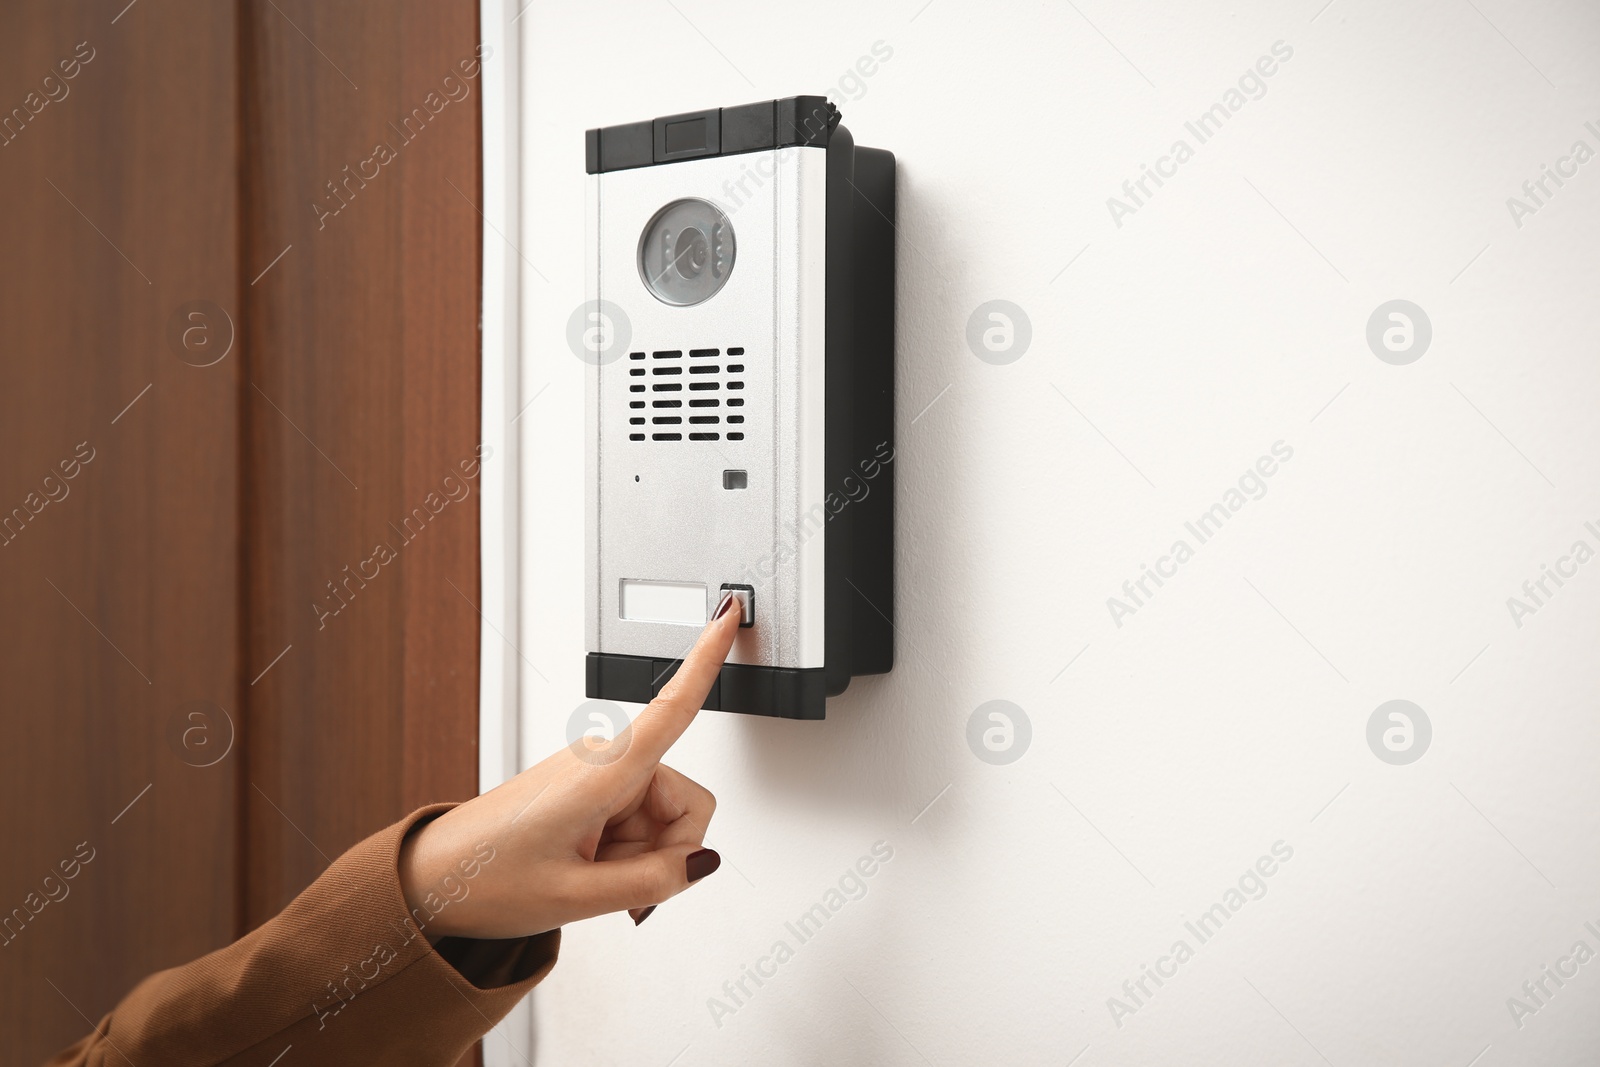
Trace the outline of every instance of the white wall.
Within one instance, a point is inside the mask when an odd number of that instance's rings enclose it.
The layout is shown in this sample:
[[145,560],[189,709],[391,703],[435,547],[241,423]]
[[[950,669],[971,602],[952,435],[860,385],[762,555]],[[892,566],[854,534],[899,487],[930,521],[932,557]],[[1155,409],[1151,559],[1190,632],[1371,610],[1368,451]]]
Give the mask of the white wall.
[[[581,365],[564,343],[566,319],[582,298],[583,129],[720,104],[828,90],[860,143],[892,149],[900,159],[898,668],[857,683],[814,724],[705,713],[672,759],[720,797],[710,837],[726,865],[637,928],[619,915],[568,928],[562,962],[534,996],[537,1064],[1446,1064],[1591,1064],[1600,1053],[1600,959],[1587,964],[1519,1027],[1506,1002],[1580,940],[1600,952],[1599,562],[1589,562],[1519,627],[1506,602],[1579,539],[1600,550],[1599,161],[1591,161],[1518,227],[1506,201],[1579,140],[1600,151],[1600,10],[1579,0],[1527,5],[1501,0],[1140,3],[923,0],[755,5],[724,0],[535,3],[522,16],[523,307],[523,549],[523,760],[554,750],[583,695]],[[1366,723],[1379,704],[1399,697],[1425,709],[1434,737],[1420,761],[1395,767],[1369,750]],[[1415,363],[1390,366],[1367,347],[1367,318],[1395,297],[1426,309],[1434,339]],[[1033,340],[1014,363],[980,361],[965,341],[969,315],[993,298],[1024,308]],[[1023,708],[1033,735],[1020,760],[993,766],[968,748],[968,718],[991,699]],[[806,944],[785,929],[879,841],[894,855]],[[1280,440],[1293,454],[1206,545],[1184,530]],[[1281,40],[1294,52],[1208,144],[1184,129]],[[1279,841],[1293,854],[1205,945],[1185,929]],[[1195,156],[1118,227],[1106,202],[1181,137]],[[1182,537],[1195,555],[1119,627],[1106,602]],[[795,955],[719,1021],[707,1004],[782,939]],[[1138,1005],[1122,989],[1182,939],[1195,954]],[[880,42],[893,53],[860,82],[845,75]],[[1137,1010],[1114,1020],[1111,996]]]

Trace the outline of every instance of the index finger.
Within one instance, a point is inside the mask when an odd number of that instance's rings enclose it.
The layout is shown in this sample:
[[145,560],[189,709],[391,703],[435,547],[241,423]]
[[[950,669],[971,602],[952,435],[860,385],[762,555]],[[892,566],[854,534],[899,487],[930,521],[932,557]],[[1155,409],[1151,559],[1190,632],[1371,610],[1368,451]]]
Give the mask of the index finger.
[[720,613],[709,622],[670,680],[632,723],[633,742],[625,759],[639,767],[653,768],[688,727],[706,700],[737,635],[742,615],[738,602],[730,596],[718,604]]

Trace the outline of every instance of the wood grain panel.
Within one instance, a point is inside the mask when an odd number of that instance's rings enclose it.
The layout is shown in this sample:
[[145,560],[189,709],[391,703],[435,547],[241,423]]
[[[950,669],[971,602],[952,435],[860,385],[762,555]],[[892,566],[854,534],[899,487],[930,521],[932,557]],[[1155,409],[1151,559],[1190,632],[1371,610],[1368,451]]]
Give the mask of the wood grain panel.
[[479,92],[475,3],[323,3],[308,0],[245,3],[246,263],[264,265],[282,255],[246,298],[249,624],[247,659],[253,672],[271,667],[249,690],[246,917],[249,927],[267,919],[350,844],[423,802],[472,796],[476,777],[478,517],[476,467],[479,373]]
[[283,0],[31,3],[0,6],[0,203],[7,205],[0,273],[0,661],[0,809],[7,813],[6,863],[0,866],[0,1027],[7,1061],[32,1062],[75,1039],[145,973],[194,958],[268,919],[346,847],[421,803],[475,792],[478,625],[479,103],[476,3]]
[[[167,341],[169,324],[182,305],[207,300],[216,309],[190,321],[190,363],[224,350],[227,316],[238,314],[236,28],[231,7],[201,1],[40,3],[0,4],[0,495],[0,626],[0,810],[6,814],[0,912],[14,917],[0,948],[0,1035],[5,1063],[33,1063],[77,1038],[143,974],[196,957],[231,940],[236,931],[236,759],[196,767],[226,750],[227,729],[216,716],[182,719],[189,701],[212,702],[239,720],[239,363],[237,347],[212,367],[191,366]],[[169,743],[189,729],[189,748]]]

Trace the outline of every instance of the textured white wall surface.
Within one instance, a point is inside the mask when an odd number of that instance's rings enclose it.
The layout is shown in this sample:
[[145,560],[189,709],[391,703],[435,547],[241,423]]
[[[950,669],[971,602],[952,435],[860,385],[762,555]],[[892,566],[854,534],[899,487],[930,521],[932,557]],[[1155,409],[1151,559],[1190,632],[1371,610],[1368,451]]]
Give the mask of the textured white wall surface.
[[[522,758],[560,747],[582,692],[583,366],[566,345],[567,320],[583,298],[584,128],[795,93],[830,93],[859,142],[899,156],[898,667],[854,684],[816,724],[704,713],[670,758],[721,800],[708,840],[726,858],[722,869],[636,927],[617,915],[568,928],[561,963],[534,995],[535,1064],[1080,1064],[1576,1065],[1600,1062],[1600,421],[1600,68],[1600,9],[1583,0],[1333,0],[1152,3],[1008,0],[535,2],[519,17],[523,55],[522,253]],[[827,918],[809,936],[796,925],[817,904]],[[668,539],[677,516],[650,519]]]

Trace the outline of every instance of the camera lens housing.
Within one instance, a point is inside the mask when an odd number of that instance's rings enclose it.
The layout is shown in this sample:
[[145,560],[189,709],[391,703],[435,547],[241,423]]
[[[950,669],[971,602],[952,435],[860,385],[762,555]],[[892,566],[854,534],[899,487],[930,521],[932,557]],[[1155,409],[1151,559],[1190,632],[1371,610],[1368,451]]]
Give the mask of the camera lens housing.
[[708,201],[696,198],[674,200],[655,213],[641,233],[638,251],[639,274],[647,289],[661,302],[674,306],[691,306],[708,300],[722,288],[733,270],[736,254],[736,242],[731,222],[722,210]]

